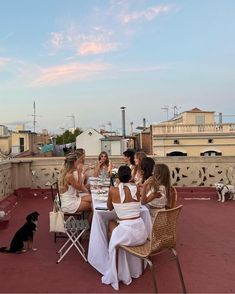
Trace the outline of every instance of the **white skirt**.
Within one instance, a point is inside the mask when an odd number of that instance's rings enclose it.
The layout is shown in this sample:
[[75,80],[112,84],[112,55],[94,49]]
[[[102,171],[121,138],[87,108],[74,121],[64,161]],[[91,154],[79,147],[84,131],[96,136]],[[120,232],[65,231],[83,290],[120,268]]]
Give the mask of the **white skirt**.
[[144,244],[148,236],[146,228],[142,218],[131,220],[126,220],[120,221],[119,225],[113,230],[111,238],[109,245],[109,260],[107,264],[107,268],[105,273],[102,279],[102,283],[107,284],[111,284],[114,289],[119,291],[119,281],[121,281],[125,284],[129,285],[132,281],[132,278],[138,278],[142,273],[142,268],[141,259],[125,252],[121,249],[119,249],[118,260],[118,271],[117,273],[116,258],[116,246],[120,244],[130,246],[135,246]]
[[61,198],[61,210],[66,213],[75,213],[78,209],[80,205],[81,201],[81,197],[77,197],[75,194],[74,196],[70,195],[63,194],[63,196]]

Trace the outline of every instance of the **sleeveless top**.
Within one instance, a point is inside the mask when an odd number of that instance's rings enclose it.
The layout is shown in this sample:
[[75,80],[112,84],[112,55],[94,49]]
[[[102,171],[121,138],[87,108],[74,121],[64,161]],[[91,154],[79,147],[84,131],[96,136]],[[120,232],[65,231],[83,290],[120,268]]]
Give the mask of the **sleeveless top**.
[[136,196],[137,191],[137,187],[128,183],[120,183],[119,185],[119,189],[120,199],[121,203],[113,203],[114,208],[117,215],[119,219],[126,219],[135,218],[140,216],[140,207],[141,203],[139,201],[137,202],[130,202],[124,203],[125,197],[124,186],[128,187],[130,189],[131,195],[134,200],[137,200],[137,194]]
[[[161,197],[157,198],[155,198],[151,201],[148,203],[151,207],[156,208],[165,208],[165,207],[167,203],[166,190],[164,185],[160,185],[158,191],[161,195]],[[146,195],[147,197],[151,196],[149,195],[156,192],[155,191],[153,188],[151,188]]]

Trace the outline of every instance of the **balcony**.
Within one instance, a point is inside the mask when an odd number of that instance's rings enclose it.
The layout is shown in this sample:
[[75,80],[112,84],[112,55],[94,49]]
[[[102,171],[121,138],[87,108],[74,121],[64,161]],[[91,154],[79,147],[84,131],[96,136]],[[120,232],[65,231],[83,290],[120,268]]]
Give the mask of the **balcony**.
[[184,124],[180,125],[180,124],[175,125],[169,124],[165,124],[153,125],[152,128],[152,135],[155,136],[167,135],[171,135],[182,134],[180,135],[189,134],[197,134],[199,135],[204,133],[205,134],[235,134],[235,124],[231,123],[225,123],[223,124],[212,124],[198,125]]
[[[7,228],[1,230],[1,246],[8,246],[13,235],[20,226],[24,223],[25,217],[29,212],[36,210],[40,211],[39,227],[35,237],[35,245],[39,251],[22,254],[0,254],[0,261],[1,293],[114,293],[113,287],[101,284],[101,275],[87,263],[82,258],[75,250],[71,251],[60,264],[56,264],[57,256],[56,252],[61,245],[62,240],[58,240],[55,245],[53,238],[53,234],[49,233],[49,219],[48,214],[52,207],[50,192],[46,184],[56,178],[62,164],[63,158],[32,158],[21,160],[17,159],[0,163],[0,196],[2,200],[0,204],[4,206],[10,217]],[[161,158],[162,163],[168,161],[171,171],[176,173],[171,181],[178,186],[179,203],[183,204],[183,209],[178,222],[178,232],[177,249],[181,260],[182,268],[188,293],[198,293],[233,292],[235,288],[234,276],[235,268],[235,262],[233,246],[235,229],[233,224],[234,218],[235,201],[228,201],[223,204],[217,202],[215,190],[211,185],[220,178],[234,180],[234,158],[207,158],[178,158]],[[169,260],[168,253],[157,257],[157,279],[160,292],[180,293],[181,289],[175,264]],[[153,293],[150,271],[147,269],[141,277],[133,280],[132,284],[128,286],[120,284],[120,293]],[[113,163],[118,165],[122,162],[121,158],[112,158]],[[93,163],[97,158],[87,158],[87,164]],[[213,172],[214,177],[208,176],[217,165],[217,171]],[[88,240],[82,240],[87,248]],[[200,186],[201,181],[204,181],[204,187]],[[208,175],[207,179],[203,179],[204,175]]]

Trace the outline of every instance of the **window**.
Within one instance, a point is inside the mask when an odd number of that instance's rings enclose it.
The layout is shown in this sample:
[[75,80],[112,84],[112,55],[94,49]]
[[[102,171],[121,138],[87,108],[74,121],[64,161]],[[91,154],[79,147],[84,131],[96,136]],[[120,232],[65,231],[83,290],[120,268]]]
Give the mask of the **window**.
[[168,156],[187,156],[187,153],[182,152],[178,151],[174,151],[169,153],[165,154]]
[[24,138],[19,138],[20,148],[20,152],[24,152]]
[[213,139],[208,139],[208,143],[213,143]]
[[205,124],[205,115],[196,115],[196,119],[195,123],[198,125]]
[[208,151],[201,153],[200,152],[200,156],[205,156],[206,157],[211,156],[209,157],[216,156],[222,156],[222,153],[220,152],[215,151],[211,150],[212,151]]
[[179,140],[177,138],[175,141],[174,139],[174,144],[179,144]]

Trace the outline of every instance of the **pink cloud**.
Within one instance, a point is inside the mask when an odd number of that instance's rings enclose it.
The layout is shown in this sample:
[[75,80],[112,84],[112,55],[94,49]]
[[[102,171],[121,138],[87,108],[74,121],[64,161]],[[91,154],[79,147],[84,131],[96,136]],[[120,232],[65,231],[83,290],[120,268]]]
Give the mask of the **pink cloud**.
[[111,68],[109,64],[99,63],[72,63],[43,69],[42,68],[39,77],[34,80],[31,85],[34,86],[41,86],[61,84],[65,82],[74,81],[74,80],[78,81],[82,80],[95,78],[97,75],[100,76],[100,73],[106,71]]
[[118,46],[116,42],[112,42],[113,32],[104,28],[95,26],[90,28],[90,32],[86,34],[84,33],[80,33],[80,30],[74,25],[70,25],[67,30],[59,32],[52,32],[51,34],[50,45],[52,45],[52,48],[56,50],[66,50],[73,51],[79,55],[92,55],[103,54],[112,51],[116,50]]
[[121,71],[126,72],[145,72],[158,71],[170,69],[173,67],[170,65],[157,65],[155,66],[146,66],[133,68],[129,68],[121,70]]
[[141,11],[136,11],[129,13],[123,14],[120,16],[121,22],[126,23],[133,22],[131,21],[144,20],[150,21],[152,20],[160,14],[169,12],[172,8],[171,6],[164,5],[161,5],[157,6],[151,7]]
[[113,43],[92,42],[91,42],[86,42],[88,43],[83,43],[79,48],[78,50],[79,54],[85,56],[83,55],[88,55],[101,54],[109,52],[117,49],[117,44]]
[[51,35],[52,36],[51,39],[51,43],[53,47],[57,49],[61,48],[64,40],[64,37],[62,33],[56,32],[52,32]]
[[0,67],[4,67],[12,60],[9,58],[1,58],[0,56]]

